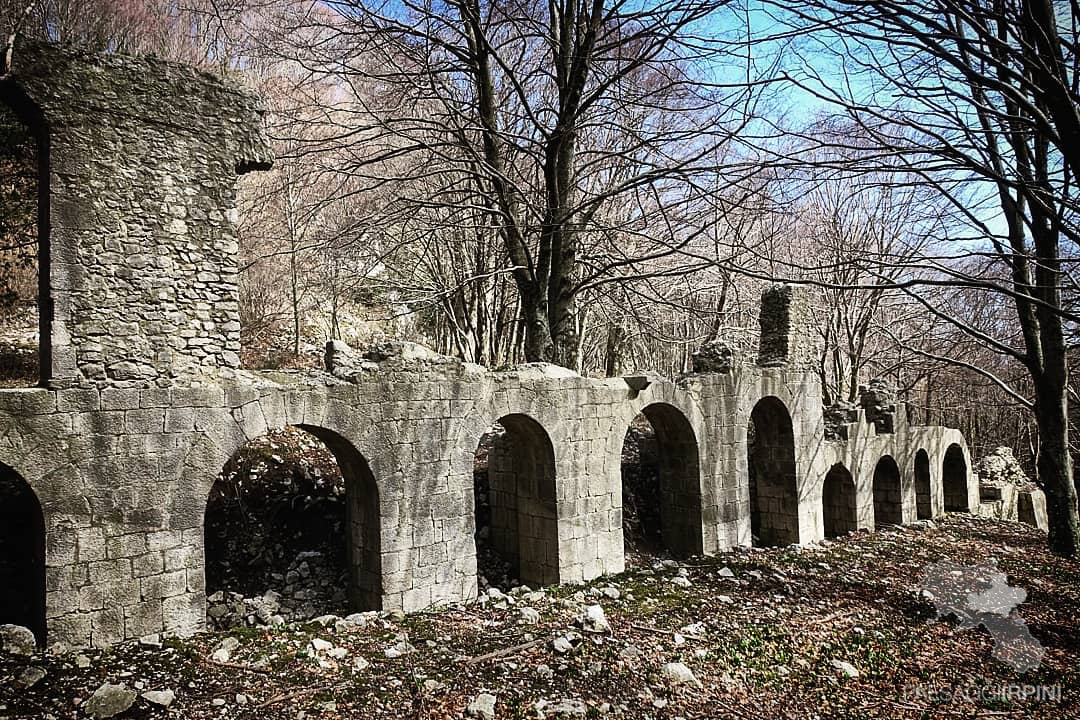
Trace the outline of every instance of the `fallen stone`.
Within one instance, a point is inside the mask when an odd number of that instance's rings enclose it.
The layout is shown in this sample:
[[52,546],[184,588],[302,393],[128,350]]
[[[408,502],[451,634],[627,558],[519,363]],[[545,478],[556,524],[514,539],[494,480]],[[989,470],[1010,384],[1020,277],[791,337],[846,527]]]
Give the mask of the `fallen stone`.
[[481,693],[474,698],[468,705],[466,709],[466,714],[470,717],[477,718],[480,720],[495,720],[495,708],[497,700],[496,696],[486,693]]
[[425,693],[432,694],[444,690],[447,686],[443,683],[432,679],[428,679],[423,682],[423,686]]
[[522,607],[520,610],[521,621],[527,624],[536,624],[540,622],[541,617],[540,613],[536,609],[529,607]]
[[36,641],[32,631],[25,627],[12,624],[0,625],[0,649],[7,653],[26,656],[32,655],[36,648]]
[[94,692],[84,705],[84,711],[92,717],[100,719],[112,717],[126,711],[134,704],[136,697],[135,692],[123,684],[118,685],[104,683]]
[[691,669],[681,662],[672,662],[664,665],[662,671],[663,677],[672,685],[678,686],[685,685],[692,685],[698,688],[702,688],[703,686],[693,673]]
[[587,713],[587,707],[583,701],[574,699],[563,699],[552,701],[548,701],[542,699],[534,703],[533,707],[539,717],[551,717],[555,718],[564,717],[584,717]]
[[594,633],[611,633],[611,627],[607,619],[603,609],[600,605],[590,605],[578,616],[577,621],[581,628],[587,632]]
[[830,661],[831,666],[845,675],[850,678],[854,678],[860,675],[859,671],[853,665],[846,661],[834,659]]
[[29,666],[21,671],[15,679],[16,686],[22,689],[29,689],[46,677],[46,670],[37,666]]
[[164,690],[153,690],[142,693],[143,698],[152,704],[164,707],[168,707],[175,701],[175,693],[171,690],[168,689]]
[[310,642],[310,646],[316,653],[321,652],[326,652],[332,649],[334,645],[328,641],[318,638],[313,638]]

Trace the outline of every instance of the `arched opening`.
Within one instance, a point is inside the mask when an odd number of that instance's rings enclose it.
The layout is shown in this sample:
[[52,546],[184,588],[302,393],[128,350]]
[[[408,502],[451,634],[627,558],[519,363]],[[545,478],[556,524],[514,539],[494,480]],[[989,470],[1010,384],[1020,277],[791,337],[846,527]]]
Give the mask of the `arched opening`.
[[639,555],[654,555],[664,550],[680,556],[702,553],[701,498],[697,440],[692,427],[683,413],[671,405],[658,403],[646,407],[632,422],[624,438],[621,458],[622,500],[622,516],[626,554],[631,563]]
[[967,463],[962,449],[959,445],[954,443],[947,448],[942,464],[942,479],[944,502],[944,510],[949,511],[970,511],[968,499],[967,474]]
[[209,619],[216,628],[306,619],[333,612],[381,608],[381,553],[378,490],[367,462],[346,439],[322,428],[290,426],[244,444],[226,464],[211,490],[205,517],[206,587]]
[[559,583],[558,542],[554,451],[547,433],[539,423],[525,415],[512,414],[503,417],[480,439],[474,463],[477,562],[480,589],[490,586],[506,589],[520,583],[536,586]]
[[843,464],[836,463],[827,473],[824,479],[822,497],[824,532],[826,537],[835,538],[853,531],[857,529],[856,489],[852,475]]
[[768,546],[797,543],[799,539],[797,482],[792,421],[786,407],[778,398],[768,397],[759,401],[752,411],[747,431],[748,467],[751,531],[755,545]]
[[33,632],[39,645],[44,645],[46,640],[45,524],[42,511],[36,495],[25,480],[10,467],[0,464],[0,588],[0,624],[14,624],[26,627]]
[[933,515],[932,504],[930,463],[928,454],[925,450],[921,449],[916,453],[914,465],[914,473],[916,493],[916,499],[917,519],[931,519]]
[[885,455],[880,458],[875,468],[873,478],[873,494],[875,526],[880,527],[891,524],[896,525],[902,524],[903,520],[902,509],[902,489],[899,469],[897,464],[891,456]]
[[26,387],[45,383],[49,363],[49,329],[50,313],[47,308],[49,293],[48,272],[47,133],[39,112],[21,92],[8,83],[0,83],[0,387]]

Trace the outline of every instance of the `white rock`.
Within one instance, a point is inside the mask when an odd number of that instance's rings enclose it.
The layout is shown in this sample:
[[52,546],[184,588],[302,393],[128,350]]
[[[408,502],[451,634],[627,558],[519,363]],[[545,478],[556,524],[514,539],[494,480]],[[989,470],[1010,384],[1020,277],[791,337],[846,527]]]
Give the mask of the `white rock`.
[[495,708],[497,700],[496,696],[486,693],[481,693],[474,698],[468,705],[466,709],[467,715],[482,720],[495,720]]
[[684,588],[692,587],[692,582],[685,576],[680,575],[672,578],[671,583],[676,586]]
[[522,622],[528,624],[536,624],[540,622],[541,617],[540,613],[536,609],[529,607],[523,607],[519,609]]
[[136,694],[124,684],[116,685],[104,683],[94,692],[84,705],[84,711],[92,717],[100,719],[112,717],[128,710],[135,702]]
[[852,678],[858,677],[860,674],[858,670],[853,665],[846,661],[834,659],[830,661],[831,666],[835,669],[841,672],[846,676]]
[[163,707],[168,707],[175,701],[175,693],[171,690],[168,689],[164,690],[155,690],[144,692],[141,696],[150,703]]
[[534,703],[533,707],[539,717],[547,717],[549,714],[555,717],[566,717],[577,716],[584,717],[587,712],[587,707],[583,701],[574,699],[563,699],[552,701],[548,701],[542,699]]
[[349,649],[342,647],[334,647],[326,651],[327,655],[335,659],[340,660],[344,658],[349,654]]
[[680,662],[667,663],[663,666],[662,673],[666,680],[673,685],[692,685],[699,688],[703,687],[690,668]]
[[718,572],[718,577],[733,578],[736,574],[728,567],[726,566],[721,568]]
[[321,652],[326,652],[332,649],[335,646],[330,642],[320,638],[313,638],[310,642],[310,646],[316,653]]
[[611,628],[602,607],[594,604],[586,607],[577,619],[578,624],[587,632],[596,633],[611,633]]
[[76,655],[75,662],[77,668],[84,669],[90,667],[91,663],[90,658],[83,654]]
[[620,591],[616,588],[612,586],[607,586],[602,589],[602,594],[608,598],[614,600],[618,600],[621,596]]

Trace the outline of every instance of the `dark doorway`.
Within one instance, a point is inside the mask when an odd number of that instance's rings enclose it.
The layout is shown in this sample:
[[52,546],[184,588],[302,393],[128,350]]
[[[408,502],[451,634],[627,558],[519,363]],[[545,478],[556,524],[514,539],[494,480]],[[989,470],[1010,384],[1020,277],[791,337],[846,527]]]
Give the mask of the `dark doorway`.
[[855,485],[851,474],[844,465],[838,463],[829,470],[824,479],[822,499],[824,530],[825,537],[835,538],[853,531],[857,529],[857,509]]
[[750,500],[751,530],[754,544],[762,546],[786,545],[799,542],[798,497],[792,421],[786,407],[778,398],[768,397],[759,401],[752,411],[747,431],[749,494]]
[[42,510],[34,492],[21,476],[8,466],[0,464],[0,586],[4,589],[0,596],[0,624],[12,624],[24,626],[33,632],[40,646],[46,642],[45,583],[45,525]]
[[244,598],[263,598],[252,607],[263,608],[263,618],[278,614],[284,621],[302,620],[333,612],[381,608],[381,560],[378,490],[366,461],[347,441],[329,430],[290,426],[248,442],[229,460],[210,492],[205,521],[206,578],[210,620],[219,629],[244,623],[245,613],[237,611]]
[[474,461],[474,492],[476,511],[476,540],[479,583],[481,589],[491,586],[505,589],[521,583],[537,586],[559,583],[558,540],[554,451],[547,433],[539,423],[522,413],[502,417],[480,440]]
[[916,453],[914,465],[916,496],[917,519],[931,519],[933,515],[932,506],[931,477],[930,463],[928,454],[925,450],[921,449]]
[[659,554],[666,551],[680,557],[702,553],[701,496],[697,441],[692,427],[683,413],[673,406],[661,402],[646,407],[632,422],[625,435],[621,454],[622,512],[625,551],[629,562],[633,564],[638,556]]
[[968,497],[967,474],[967,463],[962,449],[959,445],[954,443],[948,447],[944,456],[942,466],[942,479],[945,511],[970,512]]
[[903,520],[902,509],[902,489],[900,473],[896,462],[891,456],[885,455],[880,458],[875,468],[873,479],[873,491],[875,526],[880,527],[891,524],[896,525],[902,524]]

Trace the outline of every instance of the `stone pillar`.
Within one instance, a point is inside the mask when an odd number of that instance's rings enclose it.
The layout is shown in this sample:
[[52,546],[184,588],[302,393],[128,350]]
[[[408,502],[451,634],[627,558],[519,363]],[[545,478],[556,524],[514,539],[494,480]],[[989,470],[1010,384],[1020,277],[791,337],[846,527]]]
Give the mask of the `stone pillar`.
[[761,302],[759,350],[757,364],[762,367],[786,367],[790,369],[808,369],[814,367],[818,359],[818,345],[815,334],[810,326],[809,305],[805,288],[785,284],[769,286],[763,293]]

